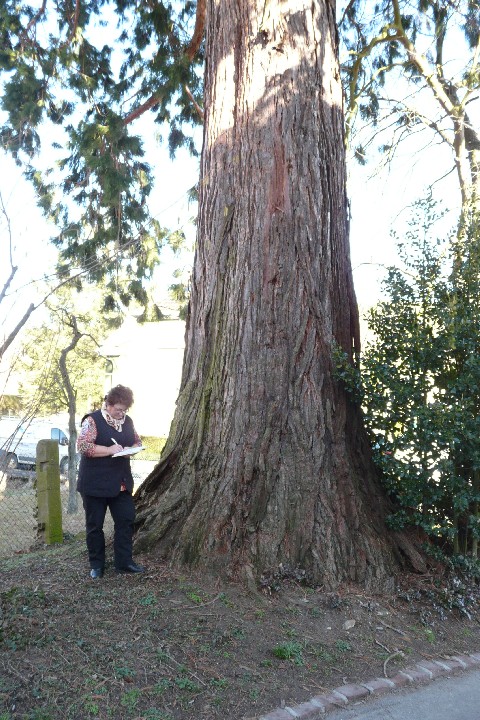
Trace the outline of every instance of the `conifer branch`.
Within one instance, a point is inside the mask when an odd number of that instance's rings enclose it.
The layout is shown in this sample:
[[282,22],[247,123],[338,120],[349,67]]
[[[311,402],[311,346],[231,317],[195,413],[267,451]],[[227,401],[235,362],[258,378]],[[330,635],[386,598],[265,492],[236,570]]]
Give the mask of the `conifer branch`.
[[147,100],[142,104],[133,109],[130,113],[127,114],[123,120],[123,124],[126,125],[130,123],[152,108],[153,107],[161,102],[163,96],[164,95],[160,92],[154,94]]
[[30,20],[22,34],[22,36],[26,39],[31,28],[35,26],[39,21],[42,16],[45,12],[46,8],[46,0],[43,0],[42,4],[35,16]]
[[203,39],[206,16],[206,0],[197,0],[196,18],[194,30],[192,37],[189,44],[186,49],[185,53],[191,62],[197,53]]

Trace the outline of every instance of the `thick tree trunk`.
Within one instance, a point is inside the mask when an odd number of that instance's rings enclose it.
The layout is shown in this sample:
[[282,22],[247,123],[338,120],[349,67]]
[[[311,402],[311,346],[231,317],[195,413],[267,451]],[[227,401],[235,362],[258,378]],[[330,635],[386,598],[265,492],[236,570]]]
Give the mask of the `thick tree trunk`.
[[299,0],[269,3],[264,0],[209,0],[207,20],[206,115],[201,175],[198,236],[182,383],[176,414],[162,460],[140,490],[137,500],[137,550],[154,549],[177,562],[200,564],[228,573],[245,572],[258,578],[281,564],[305,568],[314,582],[330,587],[347,580],[378,588],[395,572],[397,559],[383,522],[384,497],[375,478],[360,415],[333,377],[332,350],[335,341],[351,354],[358,345],[358,319],[350,266],[343,133],[342,93],[336,55],[335,3],[324,0],[307,4]]

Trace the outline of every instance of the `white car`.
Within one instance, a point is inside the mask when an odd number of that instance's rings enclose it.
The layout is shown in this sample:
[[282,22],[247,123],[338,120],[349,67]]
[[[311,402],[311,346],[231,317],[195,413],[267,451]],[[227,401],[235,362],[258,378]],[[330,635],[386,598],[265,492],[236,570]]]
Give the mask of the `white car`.
[[44,439],[57,440],[59,447],[59,453],[60,473],[64,475],[68,472],[68,434],[66,430],[51,422],[46,419],[35,419],[28,423],[24,422],[20,419],[5,418],[0,420],[0,446],[6,467],[13,470],[20,465],[36,466],[36,450],[39,440]]

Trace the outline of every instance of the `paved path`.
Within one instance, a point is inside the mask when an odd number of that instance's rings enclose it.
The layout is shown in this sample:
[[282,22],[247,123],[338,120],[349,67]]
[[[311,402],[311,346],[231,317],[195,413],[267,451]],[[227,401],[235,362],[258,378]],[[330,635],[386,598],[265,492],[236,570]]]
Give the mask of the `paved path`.
[[352,705],[342,710],[328,713],[328,720],[480,720],[480,670],[470,670],[458,676],[434,680],[427,685],[409,689],[398,690],[391,694],[375,699],[369,699],[356,705]]
[[480,652],[467,655],[456,655],[436,660],[423,660],[399,672],[391,678],[375,678],[366,682],[340,686],[323,695],[318,695],[301,704],[277,708],[262,716],[258,720],[321,720],[328,714],[327,720],[480,720]]

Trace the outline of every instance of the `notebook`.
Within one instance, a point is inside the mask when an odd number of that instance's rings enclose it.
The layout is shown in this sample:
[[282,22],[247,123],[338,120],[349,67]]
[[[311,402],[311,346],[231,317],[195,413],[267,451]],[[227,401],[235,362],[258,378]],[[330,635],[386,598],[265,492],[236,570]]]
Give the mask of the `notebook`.
[[144,446],[134,446],[136,447],[131,447],[125,448],[121,451],[112,455],[112,457],[116,457],[132,455],[142,451],[146,449]]

